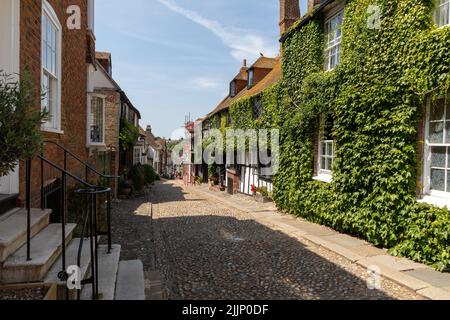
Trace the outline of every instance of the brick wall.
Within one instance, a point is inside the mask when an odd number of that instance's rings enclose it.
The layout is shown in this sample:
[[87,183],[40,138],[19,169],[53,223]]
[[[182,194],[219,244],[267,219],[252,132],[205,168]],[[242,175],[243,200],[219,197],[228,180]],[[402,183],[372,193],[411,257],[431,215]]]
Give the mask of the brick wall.
[[280,33],[282,34],[300,18],[300,13],[299,0],[280,0]]
[[[62,26],[62,54],[61,77],[61,127],[64,134],[45,133],[45,139],[55,141],[64,146],[84,160],[87,160],[86,140],[87,78],[86,54],[87,48],[87,0],[47,0],[52,6]],[[41,84],[41,1],[31,0],[21,0],[20,29],[20,57],[21,73],[28,69],[35,88],[36,108],[40,108],[40,99],[39,92]],[[66,21],[69,16],[65,11],[69,5],[78,5],[81,10],[82,19],[81,30],[68,30]],[[38,199],[40,182],[39,176],[40,168],[38,161],[34,161],[32,171],[34,178],[32,187],[34,198]],[[45,147],[45,156],[58,164],[62,166],[62,152],[53,147]],[[69,159],[67,167],[82,178],[84,170],[75,160]],[[25,185],[25,169],[22,163],[20,170],[20,186],[21,198],[24,199]]]

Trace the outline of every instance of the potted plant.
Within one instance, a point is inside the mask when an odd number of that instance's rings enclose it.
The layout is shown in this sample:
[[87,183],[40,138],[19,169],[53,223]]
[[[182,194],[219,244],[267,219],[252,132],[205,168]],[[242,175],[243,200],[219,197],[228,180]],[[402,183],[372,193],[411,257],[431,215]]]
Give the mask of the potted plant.
[[261,187],[257,188],[256,186],[252,185],[251,187],[251,191],[255,200],[258,202],[263,203],[271,202],[270,195],[267,187]]
[[119,181],[119,194],[126,197],[130,197],[132,193],[132,184],[127,180],[122,177],[121,177]]

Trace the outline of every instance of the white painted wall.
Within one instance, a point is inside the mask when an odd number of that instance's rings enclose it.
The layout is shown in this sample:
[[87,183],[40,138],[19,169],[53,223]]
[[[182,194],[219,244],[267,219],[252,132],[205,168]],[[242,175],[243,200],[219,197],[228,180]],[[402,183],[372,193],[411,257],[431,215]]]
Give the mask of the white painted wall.
[[[0,69],[5,73],[18,75],[20,71],[20,29],[19,31],[20,25],[19,21],[20,17],[20,0],[0,0]],[[0,193],[5,194],[19,193],[19,171],[18,166],[11,174],[5,177],[0,177]]]

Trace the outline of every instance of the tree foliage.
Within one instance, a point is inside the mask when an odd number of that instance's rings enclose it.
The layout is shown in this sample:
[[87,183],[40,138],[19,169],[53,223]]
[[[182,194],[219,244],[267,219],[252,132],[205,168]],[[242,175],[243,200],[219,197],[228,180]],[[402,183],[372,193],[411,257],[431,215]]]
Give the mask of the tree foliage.
[[31,158],[41,152],[43,139],[40,128],[47,115],[47,114],[36,107],[36,92],[32,85],[28,72],[25,72],[21,80],[17,81],[13,76],[5,74],[0,70],[0,171],[0,176],[6,175],[15,168],[19,161]]

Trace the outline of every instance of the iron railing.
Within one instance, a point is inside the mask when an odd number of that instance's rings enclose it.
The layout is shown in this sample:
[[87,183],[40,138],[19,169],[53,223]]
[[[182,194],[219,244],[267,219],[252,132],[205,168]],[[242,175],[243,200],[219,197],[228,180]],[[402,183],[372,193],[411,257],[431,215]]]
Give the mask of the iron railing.
[[[46,158],[43,153],[37,157],[40,162],[40,183],[41,209],[44,210],[46,206],[46,193],[44,183],[44,163],[49,166],[60,175],[61,212],[62,242],[62,270],[58,275],[59,280],[67,280],[66,251],[66,224],[67,202],[67,177],[82,185],[84,189],[77,190],[74,192],[87,198],[86,204],[85,213],[81,215],[82,230],[77,258],[77,266],[81,269],[81,257],[87,226],[89,229],[91,264],[91,274],[90,278],[82,281],[82,285],[92,284],[92,299],[98,298],[98,235],[107,235],[108,241],[108,255],[111,251],[112,246],[111,223],[111,179],[117,179],[117,177],[107,175],[100,173],[67,149],[55,142],[47,141],[44,143],[51,143],[64,151],[63,167]],[[31,215],[32,195],[31,191],[32,177],[32,160],[30,159],[25,162],[26,172],[26,199],[27,221],[27,261],[32,261],[31,246]],[[105,194],[107,198],[107,207],[106,211],[107,227],[107,234],[98,232],[97,219],[97,202],[99,194]],[[67,156],[70,155],[85,167],[85,180],[68,171],[67,168]],[[97,186],[88,182],[90,172],[108,180],[108,186]],[[77,298],[80,299],[80,289],[77,293]],[[66,290],[66,297],[68,300],[68,290]]]

